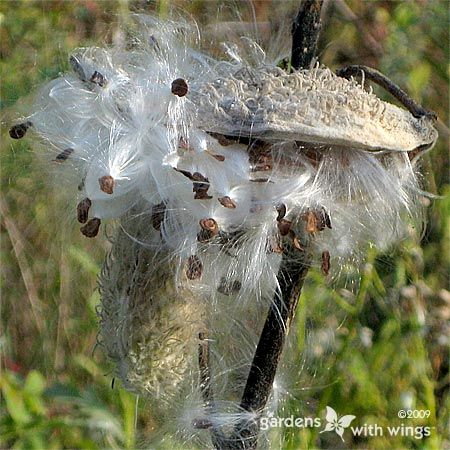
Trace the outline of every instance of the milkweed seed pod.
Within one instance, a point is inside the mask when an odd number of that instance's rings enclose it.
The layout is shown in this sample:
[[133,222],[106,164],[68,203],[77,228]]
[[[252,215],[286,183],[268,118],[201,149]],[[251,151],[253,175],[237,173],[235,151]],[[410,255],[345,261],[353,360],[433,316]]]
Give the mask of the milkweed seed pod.
[[[30,116],[10,131],[13,138],[21,138],[29,128],[57,153],[58,168],[79,177],[79,197],[74,212],[86,237],[94,239],[107,219],[118,219],[120,225],[101,275],[101,340],[126,387],[156,400],[178,414],[174,424],[185,423],[180,432],[195,435],[199,429],[218,428],[226,433],[235,423],[251,417],[238,406],[267,309],[280,286],[277,275],[288,248],[294,262],[301,265],[313,257],[324,274],[335,275],[345,267],[360,263],[369,245],[384,249],[404,236],[410,218],[420,220],[420,191],[417,166],[421,153],[431,148],[438,137],[430,116],[414,117],[410,112],[383,101],[352,79],[339,78],[324,66],[285,74],[252,39],[226,45],[222,60],[199,51],[199,29],[185,22],[161,21],[151,17],[137,16],[138,29],[127,46],[77,49],[70,58],[71,71],[42,87]],[[215,409],[211,409],[199,379],[198,352],[207,341],[210,353],[211,385],[215,385]],[[176,406],[181,398],[187,407]]]
[[191,366],[197,353],[196,338],[199,329],[203,328],[202,304],[194,298],[188,290],[176,286],[173,278],[174,260],[161,243],[160,234],[147,226],[151,218],[148,212],[137,214],[129,214],[123,218],[114,238],[111,251],[106,259],[99,279],[102,302],[99,312],[100,320],[100,340],[110,359],[116,363],[115,375],[121,379],[125,387],[147,397],[149,393],[162,410],[175,401],[174,397],[182,392],[190,372],[197,369]]

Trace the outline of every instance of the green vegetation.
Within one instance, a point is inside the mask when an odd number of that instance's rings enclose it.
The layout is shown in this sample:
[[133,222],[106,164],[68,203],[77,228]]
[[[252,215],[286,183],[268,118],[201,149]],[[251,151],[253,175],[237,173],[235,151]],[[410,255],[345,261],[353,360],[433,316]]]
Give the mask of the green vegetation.
[[[346,431],[344,444],[335,433],[319,434],[319,429],[285,429],[285,448],[360,448],[381,449],[404,448],[439,449],[449,444],[447,424],[450,406],[448,364],[450,297],[447,279],[450,267],[450,188],[448,181],[448,81],[449,71],[448,3],[438,0],[403,2],[367,2],[348,0],[349,10],[330,3],[320,45],[321,61],[333,68],[354,62],[379,68],[440,117],[439,128],[441,139],[433,151],[423,159],[424,188],[441,196],[430,204],[426,231],[420,244],[413,239],[402,242],[399,248],[385,255],[369,253],[358,292],[326,286],[319,271],[310,272],[296,317],[297,333],[291,337],[292,348],[284,358],[290,368],[289,401],[280,416],[324,417],[325,405],[331,405],[340,415],[354,414],[359,424],[431,426],[431,437],[382,436],[353,438]],[[153,426],[152,413],[143,401],[122,389],[116,379],[112,389],[111,369],[97,345],[96,277],[108,244],[105,240],[87,240],[81,235],[73,217],[74,204],[63,198],[58,185],[66,181],[49,175],[52,165],[43,149],[32,149],[30,141],[12,142],[6,130],[26,110],[30,95],[43,82],[68,69],[67,55],[73,48],[112,41],[117,23],[127,20],[128,10],[139,7],[165,15],[173,3],[204,20],[217,2],[198,0],[190,2],[162,0],[152,7],[143,1],[16,1],[0,1],[1,38],[0,43],[2,132],[0,160],[2,193],[0,200],[1,225],[2,317],[0,391],[0,447],[17,449],[68,448],[133,448],[143,445]],[[259,20],[266,20],[279,10],[268,1],[255,1],[255,12]],[[400,420],[396,413],[401,409],[430,410],[429,418]],[[243,9],[244,18],[249,6],[245,2],[237,2]],[[352,11],[359,21],[350,20]],[[273,432],[275,443],[281,437]]]

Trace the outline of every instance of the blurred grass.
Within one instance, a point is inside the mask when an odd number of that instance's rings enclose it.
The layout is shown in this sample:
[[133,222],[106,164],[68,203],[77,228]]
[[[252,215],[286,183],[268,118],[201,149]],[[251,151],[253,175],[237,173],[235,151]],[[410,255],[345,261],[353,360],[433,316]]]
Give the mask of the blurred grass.
[[[97,325],[95,309],[99,299],[95,282],[107,245],[104,241],[83,239],[72,217],[73,199],[64,198],[50,178],[45,157],[36,158],[29,141],[12,142],[7,133],[8,127],[27,107],[29,96],[41,83],[68,69],[67,56],[74,47],[112,42],[117,24],[127,20],[128,10],[139,8],[165,15],[174,4],[204,21],[210,20],[218,3],[205,1],[162,1],[153,6],[144,1],[1,1],[0,5],[0,50],[2,127],[1,154],[1,248],[2,296],[0,442],[1,448],[133,448],[142,445],[153,425],[151,414],[143,404],[136,410],[136,398],[120,388],[117,379],[112,390],[110,368],[101,351],[96,351]],[[369,254],[358,293],[328,287],[318,272],[309,275],[297,315],[297,339],[292,352],[284,359],[292,374],[289,388],[291,399],[281,414],[314,417],[330,405],[341,414],[356,414],[358,423],[377,423],[385,426],[398,424],[397,411],[402,408],[431,410],[430,418],[409,420],[408,425],[432,425],[432,436],[420,440],[409,437],[371,437],[352,440],[345,434],[347,448],[414,448],[439,449],[450,445],[448,437],[449,399],[448,357],[450,298],[447,279],[450,266],[450,186],[448,182],[448,138],[444,124],[448,124],[448,5],[445,1],[367,2],[351,0],[346,10],[342,3],[329,2],[320,46],[322,62],[332,67],[358,62],[379,68],[440,117],[441,140],[424,161],[424,186],[442,197],[429,205],[427,230],[420,244],[412,238],[387,255]],[[342,443],[334,433],[319,434],[315,429],[287,429],[285,448],[342,448]],[[256,17],[263,22],[277,13],[284,2],[254,1]],[[247,2],[222,2],[227,8],[237,4],[251,18]],[[359,19],[355,22],[348,9]]]

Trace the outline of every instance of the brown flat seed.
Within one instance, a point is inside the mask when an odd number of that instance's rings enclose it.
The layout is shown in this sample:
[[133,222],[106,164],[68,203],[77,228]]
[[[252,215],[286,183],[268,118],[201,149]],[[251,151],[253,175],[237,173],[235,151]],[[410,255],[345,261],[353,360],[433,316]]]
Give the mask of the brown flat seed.
[[171,85],[171,92],[175,95],[181,97],[185,96],[188,92],[188,86],[185,80],[181,78],[177,78],[179,79],[174,80]]
[[274,253],[278,254],[282,254],[283,252],[283,250],[279,236],[272,236],[269,240],[269,250]]
[[209,179],[204,176],[198,172],[196,172],[192,174],[192,180],[194,181],[193,185],[194,199],[210,199],[213,197],[209,195],[208,196],[207,192],[210,186]]
[[218,225],[216,221],[212,218],[209,218],[205,219],[200,219],[199,223],[202,229],[211,232],[215,236],[218,232]]
[[113,194],[113,191],[115,182],[113,177],[109,175],[107,175],[102,177],[97,181],[99,181],[100,189],[107,194]]
[[208,184],[209,186],[209,179],[198,172],[194,172],[192,175],[192,180],[193,180],[202,184]]
[[189,280],[195,280],[200,278],[202,274],[203,266],[201,260],[196,255],[192,255],[187,259],[186,275]]
[[312,210],[307,211],[304,217],[306,221],[306,231],[309,233],[314,233],[319,231],[323,231],[326,227],[330,229],[332,228],[330,218],[324,208],[319,209],[321,210],[317,210],[311,211]]
[[231,145],[236,144],[236,140],[230,139],[228,138],[224,135],[217,133],[210,133],[211,135],[212,136],[216,138],[218,142],[221,146],[227,146]]
[[85,236],[89,238],[92,238],[97,236],[101,222],[102,221],[98,218],[93,218],[88,221],[84,226],[80,228],[81,233]]
[[201,189],[203,190],[197,189],[196,190],[194,186],[194,193],[195,191],[194,199],[202,199],[200,200],[208,199],[212,199],[213,197],[205,192],[208,190]]
[[279,221],[285,217],[287,210],[286,205],[282,203],[276,205],[276,210],[278,213],[276,220]]
[[323,252],[322,253],[322,263],[321,268],[324,275],[328,275],[330,268],[330,255],[329,251],[325,251]]
[[67,148],[57,155],[54,160],[56,162],[62,162],[68,159],[68,158],[74,151],[74,149],[72,148]]
[[303,249],[300,243],[300,241],[293,231],[291,230],[290,234],[292,238],[292,244],[297,250],[302,251]]
[[305,215],[306,223],[306,230],[307,232],[312,234],[317,232],[323,230],[324,227],[321,223],[320,217],[318,216],[317,212],[313,211],[307,211]]
[[219,203],[223,206],[227,208],[234,209],[236,208],[236,204],[229,196],[226,196],[218,198]]
[[279,232],[281,236],[285,236],[288,235],[291,229],[292,223],[291,221],[284,219],[280,219],[282,220],[278,221],[278,226]]
[[164,202],[159,203],[161,204],[154,205],[152,206],[151,215],[151,220],[153,228],[157,230],[160,230],[162,222],[164,221],[165,215],[166,206]]
[[80,79],[82,81],[87,81],[85,73],[83,68],[79,60],[73,55],[71,55],[69,59],[69,63],[72,69],[75,73]]
[[33,124],[29,121],[26,122],[14,125],[10,128],[9,133],[10,137],[13,139],[20,139],[24,137],[27,131],[32,125]]
[[91,75],[90,81],[100,86],[100,87],[104,87],[106,84],[106,79],[104,76],[104,75],[97,71],[95,71],[92,76]]
[[194,180],[193,175],[188,171],[187,171],[180,169],[174,167],[174,170],[180,173],[186,177],[191,180]]
[[222,155],[215,154],[211,154],[211,156],[215,158],[217,160],[221,162],[225,161],[225,157]]
[[87,222],[88,218],[89,210],[92,204],[91,200],[89,198],[85,198],[79,202],[77,206],[77,218],[78,222],[83,224]]
[[206,219],[203,219],[199,221],[199,223],[202,229],[201,230],[197,235],[197,240],[200,242],[206,242],[211,239],[218,234],[218,227],[217,223],[214,219],[210,218]]

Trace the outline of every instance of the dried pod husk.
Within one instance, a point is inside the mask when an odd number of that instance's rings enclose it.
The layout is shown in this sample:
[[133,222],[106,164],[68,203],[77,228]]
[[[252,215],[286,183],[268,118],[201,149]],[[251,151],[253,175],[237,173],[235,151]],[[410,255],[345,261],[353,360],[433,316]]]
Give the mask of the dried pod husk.
[[326,67],[317,67],[311,70],[303,70],[288,74],[277,68],[263,71],[251,71],[252,76],[243,77],[236,73],[234,77],[222,78],[204,84],[198,92],[192,93],[191,98],[198,108],[198,117],[202,124],[208,123],[208,132],[239,136],[269,136],[273,139],[301,141],[369,150],[410,151],[424,145],[430,149],[438,138],[433,119],[426,116],[416,118],[408,111],[381,100],[373,92],[368,92],[353,79],[348,80],[337,76]]
[[[111,251],[104,264],[100,278],[100,287],[102,306],[99,313],[100,319],[100,339],[109,357],[115,365],[115,373],[129,390],[152,399],[163,414],[176,404],[175,400],[190,383],[191,371],[196,371],[197,339],[198,333],[202,326],[201,306],[186,288],[177,289],[174,282],[175,264],[167,250],[161,243],[160,232],[148,227],[151,217],[142,214],[135,217],[129,215],[123,219],[114,239]],[[141,245],[144,238],[149,245]]]

